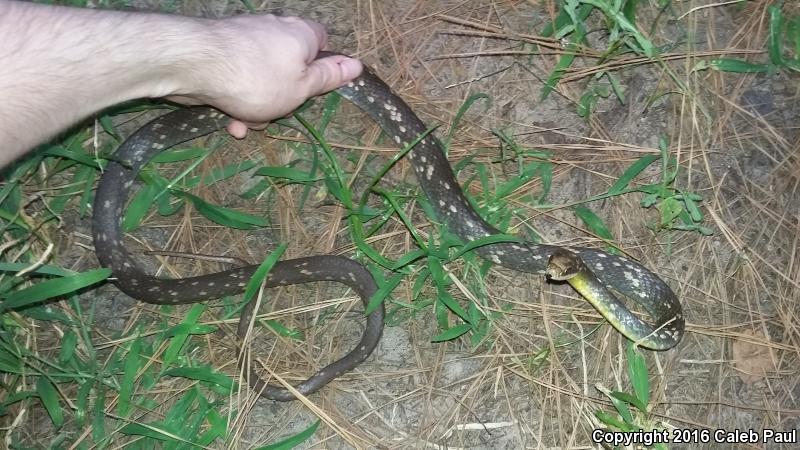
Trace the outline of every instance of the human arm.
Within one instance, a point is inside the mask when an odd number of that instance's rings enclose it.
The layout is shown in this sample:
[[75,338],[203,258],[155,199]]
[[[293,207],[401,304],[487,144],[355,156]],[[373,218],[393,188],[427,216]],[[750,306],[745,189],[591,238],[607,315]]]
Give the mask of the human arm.
[[243,16],[214,20],[160,14],[56,7],[23,2],[0,0],[0,121],[0,167],[9,163],[34,146],[49,139],[71,125],[109,106],[132,99],[166,97],[183,103],[212,105],[241,120],[231,123],[228,128],[235,137],[243,137],[249,124],[263,123],[289,113],[307,98],[336,88],[359,74],[362,66],[358,61],[338,56],[314,61],[317,51],[325,45],[326,35],[321,25],[296,18],[265,15]]

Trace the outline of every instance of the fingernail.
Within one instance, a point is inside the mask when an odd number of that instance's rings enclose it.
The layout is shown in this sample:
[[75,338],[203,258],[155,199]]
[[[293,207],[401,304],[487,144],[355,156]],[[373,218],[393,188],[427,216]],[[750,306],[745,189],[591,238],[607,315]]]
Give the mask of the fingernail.
[[359,60],[351,58],[346,58],[339,62],[339,66],[341,67],[343,78],[346,80],[351,80],[356,77],[362,72],[363,66]]

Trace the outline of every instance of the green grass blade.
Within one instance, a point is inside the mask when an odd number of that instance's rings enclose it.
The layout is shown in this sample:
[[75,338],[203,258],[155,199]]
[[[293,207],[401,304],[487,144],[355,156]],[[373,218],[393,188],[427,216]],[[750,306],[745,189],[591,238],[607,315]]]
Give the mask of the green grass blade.
[[223,439],[227,435],[228,425],[227,417],[219,414],[214,408],[208,410],[206,417],[206,424],[207,428],[204,434],[198,439],[198,443],[203,446],[210,446],[211,443],[217,439]]
[[208,153],[208,149],[201,147],[192,147],[176,147],[165,150],[156,155],[151,159],[150,163],[170,163],[181,162],[189,160],[204,158]]
[[768,40],[767,47],[771,63],[779,67],[784,65],[784,61],[782,53],[782,38],[783,18],[780,6],[776,5],[772,5],[768,7],[769,19]]
[[[628,364],[628,374],[632,384],[635,395],[645,405],[649,402],[650,390],[649,379],[646,362],[643,355],[629,342],[626,349]],[[646,407],[644,409],[638,408],[646,413]]]
[[284,243],[280,245],[264,259],[248,282],[242,299],[246,301],[251,301],[259,291],[262,284],[269,271],[280,259],[284,253],[288,245]]
[[155,201],[156,197],[159,192],[159,188],[150,184],[145,184],[135,195],[125,210],[122,221],[122,229],[126,232],[132,231],[138,227]]
[[64,334],[64,335],[61,341],[61,345],[59,351],[58,361],[62,364],[67,364],[71,362],[75,356],[75,353],[77,349],[77,334],[70,330]]
[[102,385],[98,385],[92,411],[92,437],[95,442],[102,442],[108,437],[105,431],[106,417],[105,411],[106,391]]
[[60,428],[64,422],[63,412],[59,400],[59,395],[56,389],[50,381],[45,376],[39,376],[37,380],[37,393],[50,418],[53,425],[56,429]]
[[111,270],[107,268],[102,268],[72,275],[66,276],[37,283],[32,286],[13,292],[5,296],[5,300],[0,306],[0,312],[29,306],[38,302],[52,298],[75,292],[103,281],[111,275]]
[[249,170],[256,166],[256,162],[246,160],[235,163],[213,168],[209,173],[201,177],[191,177],[186,182],[186,186],[194,186],[197,184],[201,183],[207,186],[227,179]]
[[211,366],[204,366],[200,367],[181,367],[170,369],[164,372],[164,376],[181,377],[197,381],[201,381],[214,384],[229,390],[234,388],[236,384],[230,377],[222,373],[216,372]]
[[117,407],[117,414],[122,417],[127,417],[131,410],[131,403],[136,383],[136,379],[142,364],[142,359],[140,354],[141,350],[141,339],[135,338],[130,345],[125,360],[122,380],[120,381],[119,396]]
[[442,342],[452,340],[457,338],[468,332],[473,326],[469,324],[460,324],[455,326],[454,326],[447,329],[443,332],[436,336],[432,338],[432,342]]
[[22,374],[23,362],[22,357],[15,355],[0,347],[0,371],[15,374]]
[[[610,231],[601,219],[592,211],[588,208],[579,205],[572,207],[576,215],[594,234],[603,239],[609,244],[614,238]],[[620,250],[610,243],[608,250],[613,253],[618,254]]]
[[[185,322],[169,329],[165,334],[168,337],[174,337],[188,335],[201,335],[212,334],[218,330],[216,326]],[[201,304],[197,304],[197,306],[205,306]],[[189,315],[193,315],[192,310]]]
[[[578,45],[574,42],[570,42],[565,49],[565,53],[560,56],[556,65],[550,75],[545,82],[540,95],[540,101],[546,100],[555,87],[575,60]],[[581,40],[585,37],[582,31],[576,31],[575,38],[580,38]]]
[[185,192],[174,191],[176,195],[180,196],[189,200],[198,212],[208,219],[216,223],[227,227],[244,230],[249,230],[267,226],[268,222],[262,217],[257,216],[241,212],[231,209],[211,204],[196,196]]
[[599,411],[599,410],[594,413],[597,418],[603,423],[611,427],[616,430],[625,431],[632,431],[635,429],[633,427],[604,411]]
[[86,166],[99,170],[100,166],[97,161],[92,156],[81,151],[76,151],[72,148],[66,148],[59,146],[50,146],[43,154],[47,156],[65,158],[79,163]]
[[443,144],[443,148],[449,148],[451,142],[461,120],[475,102],[482,99],[487,100],[486,111],[491,107],[491,98],[486,93],[474,93],[467,98],[458,109],[453,119],[448,133]]
[[[554,35],[558,31],[571,24],[572,20],[566,9],[562,8],[554,21],[550,23],[542,30],[541,35],[544,37],[549,37]],[[594,6],[587,4],[582,4],[575,17],[577,17],[580,22],[583,22],[589,15],[594,8]]]
[[292,183],[306,184],[313,183],[320,181],[323,177],[314,177],[305,171],[291,167],[278,166],[266,166],[258,169],[255,173],[255,175],[262,176],[266,176],[274,178],[278,178],[287,180]]
[[388,280],[378,283],[379,287],[378,289],[368,303],[368,305],[365,309],[365,316],[371,313],[382,304],[389,295],[400,283],[403,279],[405,275],[397,273],[391,276]]
[[81,384],[77,392],[75,402],[75,420],[80,427],[84,426],[86,420],[89,416],[89,404],[91,391],[94,384],[92,379]]
[[217,328],[203,325],[198,325],[197,321],[202,314],[208,307],[204,304],[194,304],[190,309],[180,324],[167,330],[164,334],[165,337],[171,337],[170,341],[162,357],[162,367],[170,367],[177,359],[181,350],[192,334],[206,334],[211,333]]
[[[131,423],[126,425],[119,430],[120,433],[128,435],[140,436],[170,443],[176,443],[185,442],[173,433],[159,426],[136,423]],[[153,448],[152,444],[145,448]]]
[[[36,268],[32,273],[43,275],[49,275],[61,277],[70,276],[76,273],[75,272],[59,267],[51,265],[44,265]],[[0,263],[0,272],[17,272],[30,267],[30,263]]]
[[640,399],[633,395],[624,392],[614,391],[610,393],[610,397],[615,406],[618,410],[618,412],[625,411],[625,414],[619,413],[627,422],[632,422],[633,419],[627,405],[632,405],[641,411],[647,413],[647,406]]
[[256,450],[290,450],[301,444],[311,437],[316,431],[321,421],[317,420],[317,421],[304,430],[292,436],[275,443],[260,447]]
[[655,161],[659,159],[660,155],[645,155],[636,160],[620,177],[608,191],[609,195],[618,195],[624,193],[630,182],[634,179],[647,167]]
[[718,70],[716,71],[735,73],[766,73],[773,70],[773,65],[752,63],[747,61],[735,58],[718,58],[716,59],[699,61],[693,68],[692,71],[699,71],[707,69]]
[[276,320],[271,319],[267,319],[262,321],[271,329],[280,335],[294,340],[301,341],[305,339],[304,333],[297,329],[288,328]]

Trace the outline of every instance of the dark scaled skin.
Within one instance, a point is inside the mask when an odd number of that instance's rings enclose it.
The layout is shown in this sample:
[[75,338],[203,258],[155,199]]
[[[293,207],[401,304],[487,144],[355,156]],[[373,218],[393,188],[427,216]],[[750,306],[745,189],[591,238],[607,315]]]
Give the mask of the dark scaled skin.
[[[497,264],[524,272],[544,274],[550,257],[556,250],[563,249],[576,254],[584,263],[593,282],[605,288],[592,290],[589,300],[625,336],[643,347],[655,350],[666,350],[676,345],[682,337],[685,325],[680,303],[670,287],[648,269],[634,261],[594,249],[577,247],[560,247],[529,242],[489,244],[477,249],[479,255]],[[471,206],[462,192],[440,143],[432,136],[428,135],[417,143],[407,156],[413,167],[417,180],[439,219],[454,233],[466,242],[501,233],[483,219]],[[372,118],[397,145],[404,147],[415,140],[428,129],[402,99],[395,95],[383,81],[367,70],[360,78],[337,90],[343,96]],[[653,317],[655,326],[639,320],[607,289],[612,288],[643,306]],[[603,313],[602,305],[614,305],[615,311]]]
[[[155,304],[187,304],[241,293],[258,266],[251,265],[211,274],[179,279],[164,279],[151,276],[141,270],[122,243],[121,214],[137,174],[144,164],[164,149],[223,128],[230,119],[215,109],[204,107],[182,109],[166,114],[145,125],[124,142],[108,165],[99,183],[94,203],[93,234],[96,252],[101,265],[112,269],[116,286],[128,295],[142,301]],[[374,279],[367,269],[357,262],[341,256],[321,255],[282,261],[274,265],[266,281],[266,286],[271,287],[320,281],[334,281],[347,285],[359,295],[365,307],[377,289]],[[310,378],[295,387],[302,395],[311,394],[342,374],[361,364],[372,352],[379,342],[384,326],[384,307],[382,305],[367,316],[365,329],[357,346],[343,357],[320,370]],[[249,374],[250,384],[262,397],[282,401],[295,400],[295,396],[286,389],[266,385],[251,368]],[[251,301],[243,310],[237,331],[240,338],[244,338],[253,317],[255,301]]]
[[[146,162],[162,150],[221,129],[230,121],[229,117],[210,107],[182,108],[158,118],[144,126],[123,143],[109,163],[100,181],[94,203],[93,234],[96,252],[101,264],[112,269],[117,287],[133,298],[156,304],[186,304],[241,293],[257,266],[247,266],[216,273],[181,279],[163,279],[150,276],[141,270],[123,245],[120,223],[123,210],[138,172]],[[586,269],[582,277],[600,288],[586,290],[593,305],[601,311],[608,305],[622,304],[605,288],[611,288],[635,300],[654,316],[655,327],[639,320],[625,307],[602,315],[626,336],[645,347],[660,350],[671,348],[680,341],[685,327],[681,306],[671,289],[658,277],[636,262],[593,249],[573,247],[565,248],[526,242],[486,245],[477,250],[481,256],[495,263],[524,272],[545,273],[551,255],[558,251],[567,251],[577,256]],[[424,194],[429,198],[439,220],[466,242],[499,233],[473,210],[459,186],[440,143],[433,136],[426,136],[407,154]],[[428,129],[404,101],[393,93],[385,83],[366,69],[360,77],[337,91],[367,114],[400,146],[406,146]],[[269,287],[319,281],[336,281],[351,287],[366,305],[377,288],[371,275],[361,264],[343,257],[323,255],[279,262],[273,268],[267,281]],[[296,388],[302,395],[310,394],[365,360],[377,345],[383,330],[384,310],[380,307],[370,314],[360,343],[344,357],[319,371]],[[251,384],[264,397],[283,401],[296,399],[288,390],[268,386],[251,371]],[[243,310],[238,332],[240,337],[244,336],[253,315],[252,304]],[[331,55],[323,51],[318,57]]]
[[625,305],[604,285],[597,278],[576,253],[560,248],[553,251],[550,257],[545,272],[550,279],[558,281],[565,281],[583,296],[623,335],[636,337],[634,341],[636,345],[652,349],[667,349],[674,346],[676,337],[674,330],[678,327],[682,331],[684,326],[683,319],[679,319],[680,309],[677,313],[669,308],[652,308],[652,304],[644,303],[645,309],[649,306],[648,313],[655,318],[655,324],[651,326],[632,314],[625,314],[619,315],[617,311],[628,311]]

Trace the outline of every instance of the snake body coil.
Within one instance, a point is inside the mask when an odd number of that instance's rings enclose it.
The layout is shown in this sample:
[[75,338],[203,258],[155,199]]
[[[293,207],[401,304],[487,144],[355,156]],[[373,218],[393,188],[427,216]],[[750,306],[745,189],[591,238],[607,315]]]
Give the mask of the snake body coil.
[[[153,304],[186,304],[242,293],[258,266],[252,265],[200,276],[177,279],[164,279],[151,276],[141,270],[123,245],[121,226],[122,210],[138,172],[145,163],[162,150],[220,129],[231,119],[212,108],[198,107],[177,110],[155,119],[138,130],[121,145],[108,165],[99,183],[94,203],[93,234],[96,253],[102,266],[112,268],[116,286],[131,297]],[[321,255],[281,261],[273,266],[265,283],[267,287],[272,287],[320,281],[336,281],[349,286],[359,295],[365,307],[377,288],[374,279],[367,269],[357,262],[341,256]],[[382,305],[368,316],[362,337],[357,346],[343,357],[320,370],[307,380],[294,387],[305,396],[314,392],[345,372],[351,370],[365,360],[379,343],[384,324],[384,309]],[[282,401],[294,400],[295,396],[286,389],[269,386],[251,368],[249,375],[251,386],[265,398]],[[255,301],[251,301],[243,309],[237,330],[240,339],[245,337],[254,311]]]
[[[123,245],[120,223],[122,210],[138,172],[145,163],[162,150],[220,129],[231,119],[211,107],[181,108],[156,119],[137,131],[119,148],[100,181],[94,204],[93,235],[98,258],[103,266],[112,268],[118,287],[131,297],[154,304],[173,304],[190,303],[241,293],[257,266],[248,266],[211,274],[181,279],[162,279],[148,275],[139,269]],[[680,304],[671,289],[655,275],[636,262],[593,249],[574,247],[560,247],[522,242],[486,245],[477,250],[482,257],[509,268],[530,273],[546,273],[551,255],[565,249],[584,263],[583,270],[577,280],[590,280],[585,289],[578,289],[609,322],[624,335],[644,347],[659,350],[671,348],[681,339],[685,325]],[[419,141],[408,156],[423,192],[429,199],[439,220],[466,242],[500,233],[481,218],[465,198],[439,142],[429,135]],[[404,146],[426,133],[426,127],[403,100],[394,94],[382,80],[366,69],[360,77],[337,91],[371,117],[399,145]],[[275,286],[320,281],[336,281],[348,285],[358,293],[365,305],[376,289],[375,283],[368,271],[357,262],[338,256],[315,256],[279,262],[270,273],[267,286]],[[361,342],[346,356],[321,370],[296,388],[304,395],[313,392],[344,372],[355,367],[368,357],[377,344],[382,332],[384,311],[380,308],[368,316]],[[653,325],[644,322],[628,310],[608,289],[619,292],[642,305],[653,318]],[[266,397],[279,400],[291,400],[295,397],[286,390],[267,386],[251,372],[255,388]],[[243,312],[238,331],[241,337],[245,334],[253,312],[252,301]]]
[[[562,247],[525,242],[521,243],[499,243],[480,247],[476,250],[481,256],[497,264],[524,272],[546,274],[550,258],[557,250],[567,250],[582,260],[587,270],[570,283],[574,286],[582,280],[589,287],[578,289],[608,322],[628,338],[643,347],[655,350],[666,350],[677,344],[683,335],[685,323],[680,303],[671,289],[657,276],[635,261],[593,249],[578,247]],[[457,181],[440,143],[430,135],[419,141],[408,154],[417,179],[437,216],[449,229],[466,242],[501,233],[480,216],[468,202]],[[360,78],[336,91],[367,114],[399,145],[404,147],[426,132],[427,128],[406,103],[400,98],[379,78],[366,70]],[[639,304],[652,316],[654,324],[648,324],[637,317],[612,293],[611,288]]]

